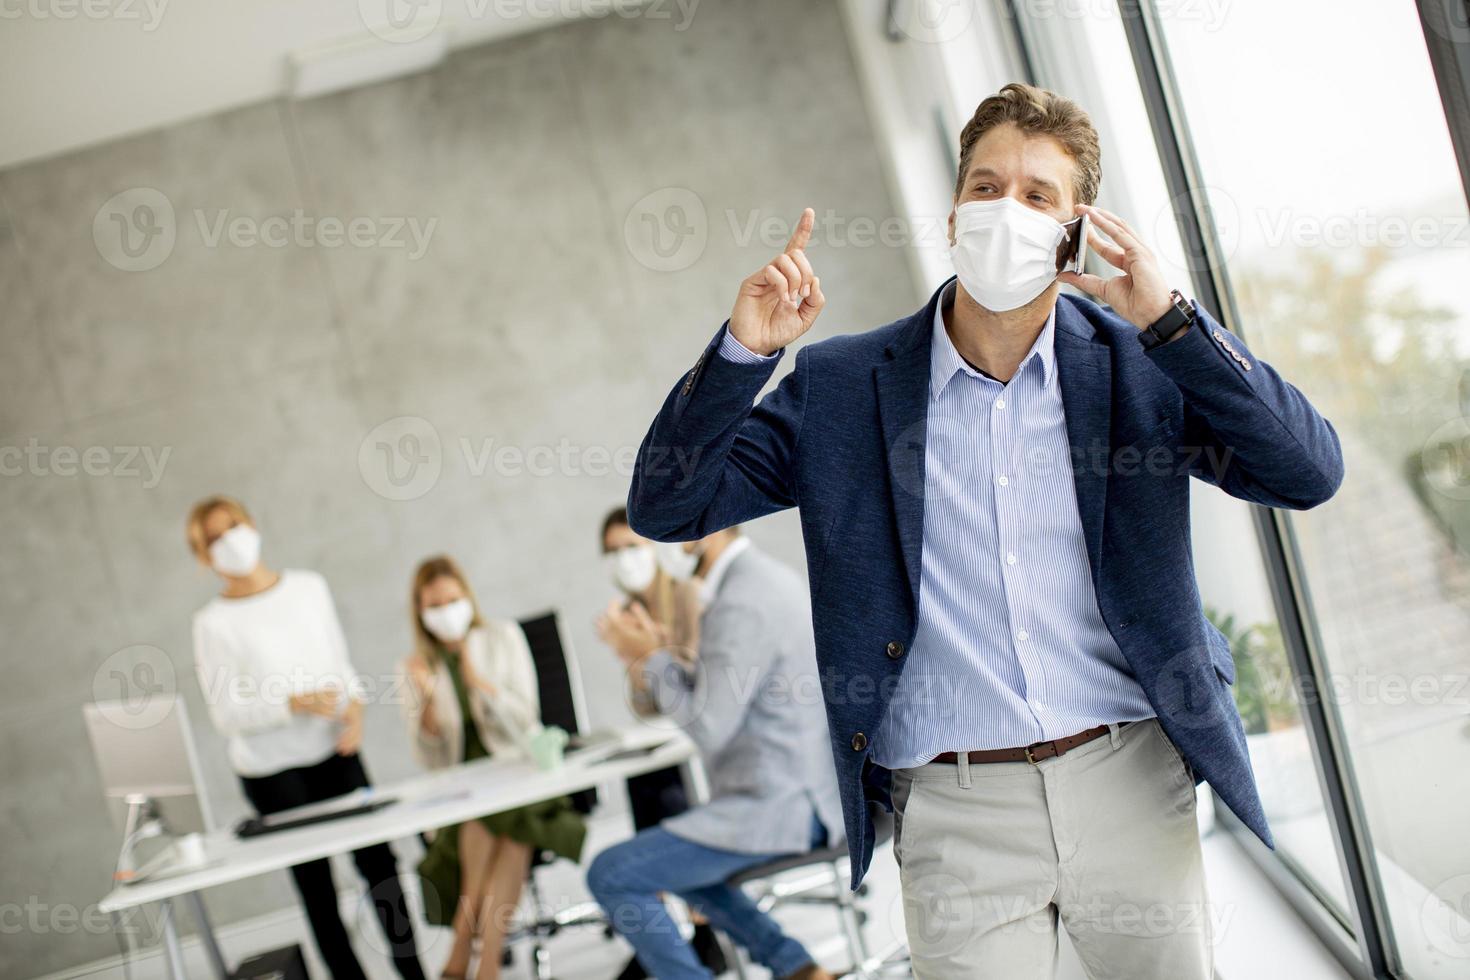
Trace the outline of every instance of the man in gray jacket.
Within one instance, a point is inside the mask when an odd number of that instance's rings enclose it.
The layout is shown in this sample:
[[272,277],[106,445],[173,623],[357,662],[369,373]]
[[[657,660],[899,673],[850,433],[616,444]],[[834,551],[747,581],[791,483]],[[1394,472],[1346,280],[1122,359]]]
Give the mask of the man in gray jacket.
[[588,871],[588,884],[615,929],[631,943],[643,968],[661,980],[710,977],[667,914],[658,893],[673,892],[695,907],[777,977],[829,978],[805,949],[739,889],[724,883],[733,874],[776,857],[841,843],[842,821],[836,776],[831,764],[806,586],[793,570],[754,548],[736,527],[660,552],[669,573],[702,578],[706,607],[701,620],[698,656],[691,669],[664,647],[661,629],[640,606],[631,607],[612,622],[608,637],[630,671],[641,671],[654,703],[696,743],[709,777],[710,800],[599,854]]

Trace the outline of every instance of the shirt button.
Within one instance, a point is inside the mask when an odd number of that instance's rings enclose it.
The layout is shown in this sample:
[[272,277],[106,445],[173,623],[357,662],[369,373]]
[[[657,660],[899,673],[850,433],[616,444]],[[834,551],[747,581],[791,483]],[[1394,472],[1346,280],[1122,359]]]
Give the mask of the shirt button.
[[852,736],[851,742],[851,746],[854,751],[862,751],[867,745],[867,738],[864,733],[858,732]]
[[1017,639],[1023,642],[1029,640],[1029,634],[1027,630],[1021,628],[1016,635]]
[[889,658],[896,660],[903,656],[904,652],[904,645],[898,641],[890,641],[886,647],[886,653]]
[[1006,406],[1006,401],[1002,398],[998,398],[994,403],[994,408],[999,409],[1004,409]]
[[1009,482],[1008,478],[1002,475],[997,478],[997,483],[1001,486],[1007,486]]
[[1017,557],[1012,553],[1008,553],[1006,557],[1006,561],[1008,565],[1015,565],[1017,562]]
[[1043,710],[1045,707],[1045,702],[1038,699],[1034,699],[1030,702],[1032,707],[1039,710]]

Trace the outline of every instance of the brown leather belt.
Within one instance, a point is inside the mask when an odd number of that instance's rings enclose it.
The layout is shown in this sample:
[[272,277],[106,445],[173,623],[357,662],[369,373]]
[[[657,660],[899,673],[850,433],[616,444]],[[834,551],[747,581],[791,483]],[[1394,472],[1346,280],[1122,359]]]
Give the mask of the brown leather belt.
[[[966,753],[971,764],[1006,762],[1028,762],[1035,764],[1043,760],[1056,757],[1108,733],[1110,727],[1105,724],[1060,739],[1038,742],[1024,747],[973,751]],[[957,752],[945,752],[934,757],[933,762],[956,764],[959,757]],[[1129,722],[1118,723],[1120,729],[1127,726]]]

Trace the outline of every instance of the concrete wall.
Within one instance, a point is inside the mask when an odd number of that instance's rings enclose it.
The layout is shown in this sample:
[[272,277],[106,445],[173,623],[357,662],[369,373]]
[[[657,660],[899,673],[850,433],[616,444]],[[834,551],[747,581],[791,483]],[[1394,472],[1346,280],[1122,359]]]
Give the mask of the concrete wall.
[[[320,569],[332,583],[359,670],[385,677],[409,647],[406,584],[415,560],[442,549],[461,557],[491,614],[513,616],[558,607],[580,657],[596,723],[626,718],[613,658],[594,639],[590,621],[612,595],[597,561],[597,522],[626,492],[625,464],[660,400],[726,315],[738,281],[774,253],[771,241],[808,203],[850,221],[880,221],[892,214],[840,24],[831,1],[744,0],[704,5],[682,33],[663,20],[589,21],[461,53],[431,73],[302,104],[261,104],[0,174],[0,508],[0,602],[6,682],[0,689],[0,825],[6,827],[0,976],[34,975],[114,954],[115,943],[84,916],[106,888],[118,838],[105,813],[78,708],[85,701],[122,694],[118,679],[180,692],[189,700],[216,817],[231,821],[246,812],[192,672],[188,618],[216,587],[185,551],[181,523],[189,503],[208,492],[233,492],[255,509],[271,564]],[[830,303],[816,336],[880,325],[918,304],[902,255],[847,234],[812,248]],[[392,706],[368,708],[365,759],[380,781],[413,771]],[[285,874],[277,874],[209,894],[217,921],[231,922],[293,901]],[[371,245],[334,247],[280,222],[295,215],[362,221]],[[795,519],[785,514],[752,529],[773,552],[800,562]],[[434,223],[421,256],[397,219]],[[284,245],[251,240],[285,229]]]

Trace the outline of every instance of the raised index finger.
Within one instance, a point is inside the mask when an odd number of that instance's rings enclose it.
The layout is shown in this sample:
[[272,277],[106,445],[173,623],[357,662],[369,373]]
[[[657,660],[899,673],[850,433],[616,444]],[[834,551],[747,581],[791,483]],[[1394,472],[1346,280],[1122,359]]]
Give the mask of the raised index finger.
[[791,254],[805,248],[809,242],[814,225],[815,214],[814,209],[809,207],[804,210],[793,234],[784,250],[784,254]]

